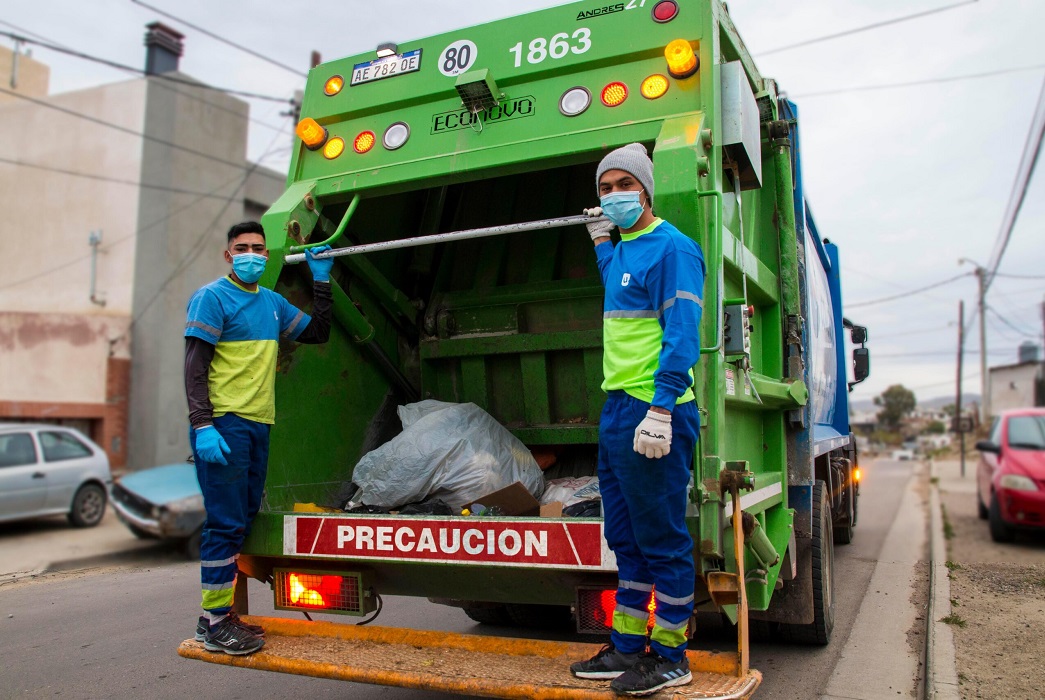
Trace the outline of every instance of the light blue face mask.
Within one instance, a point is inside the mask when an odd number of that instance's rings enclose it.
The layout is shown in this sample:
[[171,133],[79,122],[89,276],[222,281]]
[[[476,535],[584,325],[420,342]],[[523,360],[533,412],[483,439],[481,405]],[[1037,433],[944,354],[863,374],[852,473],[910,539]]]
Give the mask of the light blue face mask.
[[247,284],[252,284],[258,281],[262,275],[267,265],[267,258],[262,255],[254,253],[241,253],[233,256],[232,268],[237,277],[243,282]]
[[611,192],[600,197],[600,202],[604,215],[620,228],[625,229],[632,227],[638,220],[642,214],[644,207],[640,200],[641,191],[623,191],[621,192]]

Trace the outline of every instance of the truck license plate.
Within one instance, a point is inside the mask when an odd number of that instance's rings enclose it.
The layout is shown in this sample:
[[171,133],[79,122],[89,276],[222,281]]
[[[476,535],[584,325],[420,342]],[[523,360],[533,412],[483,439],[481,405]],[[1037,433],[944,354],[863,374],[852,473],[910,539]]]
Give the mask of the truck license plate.
[[354,65],[350,84],[351,86],[397,76],[408,73],[418,71],[420,67],[421,49],[416,49],[404,54],[385,57],[371,61]]

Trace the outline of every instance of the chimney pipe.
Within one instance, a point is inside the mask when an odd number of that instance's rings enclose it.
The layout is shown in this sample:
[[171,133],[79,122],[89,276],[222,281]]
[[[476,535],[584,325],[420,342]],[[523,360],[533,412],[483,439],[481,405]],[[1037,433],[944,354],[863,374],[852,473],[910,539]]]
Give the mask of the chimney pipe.
[[145,71],[147,75],[155,75],[177,71],[179,66],[179,59],[183,52],[183,41],[184,35],[158,21],[145,25],[147,30],[144,41],[146,48],[146,62]]

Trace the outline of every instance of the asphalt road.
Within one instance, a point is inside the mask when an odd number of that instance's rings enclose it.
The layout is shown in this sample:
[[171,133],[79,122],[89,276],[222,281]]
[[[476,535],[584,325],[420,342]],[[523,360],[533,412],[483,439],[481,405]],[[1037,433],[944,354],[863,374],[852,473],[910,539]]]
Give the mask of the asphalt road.
[[[110,698],[117,699],[206,697],[237,698],[380,698],[420,700],[448,697],[440,693],[354,684],[231,668],[182,659],[174,652],[179,642],[193,634],[198,594],[198,567],[154,548],[138,550],[118,565],[66,571],[35,579],[0,581],[0,698]],[[758,699],[818,698],[823,694],[838,663],[910,476],[912,463],[881,461],[866,466],[856,539],[852,544],[836,548],[836,626],[833,641],[826,648],[754,645],[751,656],[752,666],[761,670],[765,678]],[[514,634],[518,631],[477,626],[460,611],[409,598],[389,598],[378,624],[471,633]],[[273,614],[269,589],[251,581],[251,607],[254,614]],[[730,629],[706,630],[701,645],[726,649],[736,643]],[[5,533],[0,532],[0,549],[5,549]]]

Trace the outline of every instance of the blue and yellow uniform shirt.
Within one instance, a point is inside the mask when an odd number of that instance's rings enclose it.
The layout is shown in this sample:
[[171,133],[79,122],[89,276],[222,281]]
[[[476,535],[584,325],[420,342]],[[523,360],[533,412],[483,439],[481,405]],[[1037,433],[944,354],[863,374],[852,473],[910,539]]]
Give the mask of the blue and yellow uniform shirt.
[[705,264],[700,245],[658,217],[648,228],[628,234],[622,234],[622,241],[616,247],[607,241],[595,247],[597,262],[605,289],[603,332],[604,360],[604,391],[621,390],[642,401],[670,410],[677,404],[694,400],[692,369],[699,359]]
[[294,307],[280,295],[260,286],[254,291],[247,290],[227,276],[198,289],[188,302],[185,336],[198,338],[216,346],[208,377],[209,395],[215,417],[231,413],[252,421],[273,425],[275,417],[274,380],[279,339],[295,340],[310,323],[311,317]]

